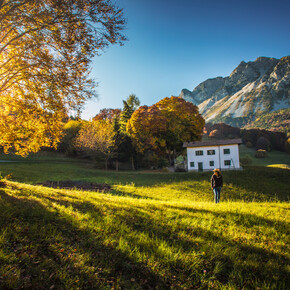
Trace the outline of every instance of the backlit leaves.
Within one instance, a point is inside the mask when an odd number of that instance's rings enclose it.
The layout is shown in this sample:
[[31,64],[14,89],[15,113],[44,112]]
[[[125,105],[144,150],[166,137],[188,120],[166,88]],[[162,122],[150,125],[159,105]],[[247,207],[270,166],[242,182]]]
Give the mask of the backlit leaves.
[[95,85],[89,76],[91,58],[102,51],[110,44],[122,44],[125,38],[122,33],[125,23],[122,11],[108,0],[75,0],[59,1],[45,0],[41,1],[31,0],[8,0],[0,2],[0,134],[6,138],[0,138],[0,144],[6,151],[14,148],[20,155],[25,155],[29,152],[38,150],[42,146],[50,146],[55,144],[60,136],[59,124],[63,118],[71,110],[79,110],[86,100],[96,95],[94,89]]
[[113,124],[109,121],[99,120],[95,120],[97,121],[88,122],[84,124],[82,129],[80,130],[75,142],[75,145],[77,149],[82,151],[86,153],[94,158],[98,155],[104,156],[107,159],[113,150],[114,142],[114,137],[115,133],[114,131]]

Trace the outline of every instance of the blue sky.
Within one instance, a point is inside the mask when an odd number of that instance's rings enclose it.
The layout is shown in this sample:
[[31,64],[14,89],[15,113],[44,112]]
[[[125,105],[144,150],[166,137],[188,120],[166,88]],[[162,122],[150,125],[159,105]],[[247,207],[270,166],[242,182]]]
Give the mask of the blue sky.
[[280,58],[290,54],[290,1],[286,0],[266,1],[254,0],[250,1],[220,0],[119,0],[115,2],[124,10],[127,21],[126,34],[129,40],[122,46],[110,46],[102,55],[95,58],[93,62],[92,76],[98,84],[97,92],[99,96],[97,100],[88,102],[81,117],[88,119],[94,116],[103,108],[121,108],[123,100],[133,93],[140,99],[142,105],[151,105],[166,97],[173,95],[178,96],[183,87],[192,90],[201,82],[218,76],[228,76],[241,61],[253,61],[260,56]]

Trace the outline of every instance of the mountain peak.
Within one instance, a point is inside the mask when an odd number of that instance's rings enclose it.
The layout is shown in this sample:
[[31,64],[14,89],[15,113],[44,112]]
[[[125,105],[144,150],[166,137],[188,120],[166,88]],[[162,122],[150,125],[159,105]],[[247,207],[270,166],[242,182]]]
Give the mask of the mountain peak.
[[262,113],[290,107],[289,99],[290,91],[290,55],[280,59],[265,57],[259,57],[254,61],[247,62],[243,61],[233,70],[229,77],[219,77],[207,80],[196,86],[192,92],[184,88],[179,96],[186,100],[198,105],[200,111],[208,122],[218,122],[228,120],[229,125],[235,119],[235,125],[240,125],[238,121],[244,121],[251,120]]
[[259,57],[254,61],[257,62],[265,62],[270,60],[277,61],[279,60],[275,58],[272,58],[263,56]]

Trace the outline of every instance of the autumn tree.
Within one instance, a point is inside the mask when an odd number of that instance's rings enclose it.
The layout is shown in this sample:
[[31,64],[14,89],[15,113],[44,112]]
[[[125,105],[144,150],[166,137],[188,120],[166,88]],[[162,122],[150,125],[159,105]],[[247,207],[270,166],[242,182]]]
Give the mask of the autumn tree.
[[0,0],[0,140],[0,144],[6,152],[13,150],[22,155],[39,150],[43,146],[55,146],[59,140],[61,129],[61,120],[72,110],[79,110],[87,99],[95,96],[95,84],[89,76],[92,57],[98,54],[111,44],[122,44],[125,38],[122,32],[125,24],[122,11],[109,0],[68,0],[64,1],[38,0]]
[[146,106],[142,106],[134,112],[127,125],[127,130],[139,152],[144,152],[150,149],[161,154],[165,154],[169,157],[170,164],[182,150],[183,146],[183,142],[197,140],[201,138],[203,132],[204,120],[198,111],[198,108],[190,102],[186,102],[184,99],[176,97],[172,97],[170,98],[165,98],[150,107]]
[[206,124],[205,126],[205,130],[209,137],[213,138],[214,139],[223,139],[240,138],[240,128],[234,127],[231,126],[224,123],[218,123],[216,124]]
[[108,167],[108,161],[112,154],[114,147],[114,130],[112,122],[100,120],[102,121],[97,121],[87,122],[80,131],[75,141],[75,147],[79,150],[88,154],[91,158],[95,160],[99,157],[103,158],[105,161],[105,169],[109,168]]
[[93,117],[94,122],[95,121],[100,120],[107,120],[113,122],[113,121],[116,117],[117,119],[119,118],[122,111],[121,110],[121,109],[120,109],[105,108],[101,109],[99,113]]

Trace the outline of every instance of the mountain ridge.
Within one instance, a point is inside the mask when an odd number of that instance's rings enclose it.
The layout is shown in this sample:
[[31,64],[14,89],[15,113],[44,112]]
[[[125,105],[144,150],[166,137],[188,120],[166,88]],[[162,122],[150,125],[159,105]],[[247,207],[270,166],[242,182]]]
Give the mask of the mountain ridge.
[[207,122],[217,123],[218,122],[224,122],[230,125],[242,126],[254,120],[263,114],[290,107],[289,97],[290,93],[290,56],[285,56],[280,59],[265,57],[259,57],[254,61],[246,62],[242,61],[232,72],[229,77],[219,77],[208,79],[197,86],[191,92],[187,89],[183,89],[179,96],[186,100],[191,102],[199,107],[199,111],[204,117]]

